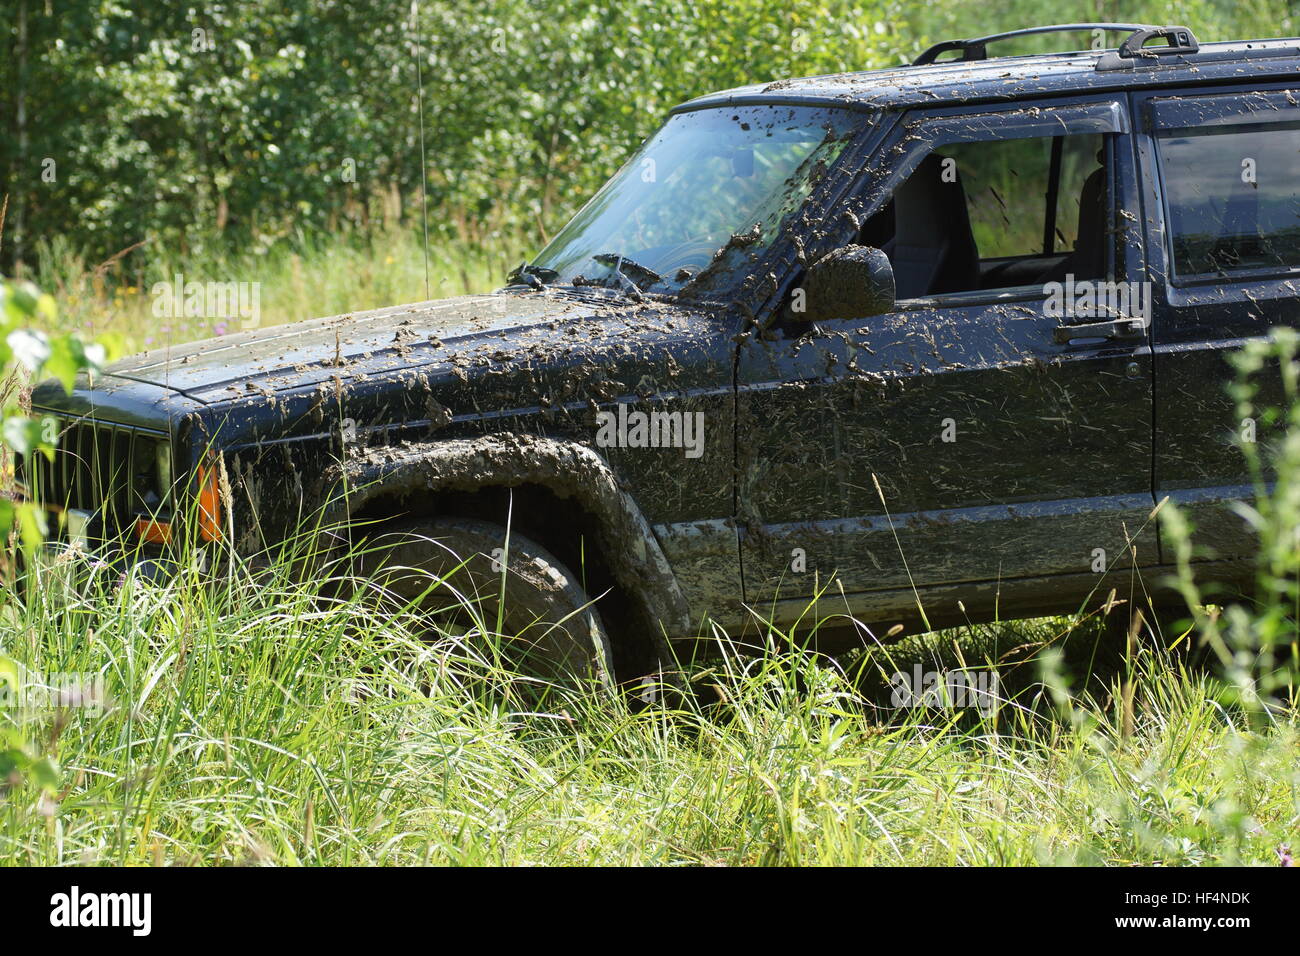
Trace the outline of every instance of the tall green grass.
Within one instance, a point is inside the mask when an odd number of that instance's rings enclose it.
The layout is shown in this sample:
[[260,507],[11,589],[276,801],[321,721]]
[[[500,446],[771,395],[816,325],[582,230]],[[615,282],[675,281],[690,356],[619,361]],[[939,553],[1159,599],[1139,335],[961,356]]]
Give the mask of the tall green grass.
[[53,781],[12,774],[0,798],[0,861],[13,864],[536,864],[785,864],[1276,863],[1278,848],[1293,841],[1300,804],[1295,711],[1278,710],[1261,726],[1221,701],[1216,682],[1149,644],[1085,675],[1073,670],[1100,636],[1067,620],[930,636],[875,659],[884,670],[924,666],[1004,666],[1007,639],[1057,649],[1023,658],[1027,679],[1007,682],[1001,706],[989,714],[938,707],[892,710],[888,694],[836,662],[790,652],[755,658],[736,654],[724,634],[715,634],[717,655],[690,673],[701,693],[675,706],[632,711],[621,698],[575,692],[552,700],[545,712],[513,707],[489,688],[489,666],[456,638],[422,641],[423,625],[407,613],[377,614],[366,590],[294,581],[287,561],[254,571],[249,565],[179,573],[160,583],[78,556],[33,567],[25,592],[6,596],[0,647],[30,675],[103,674],[101,710],[72,699],[0,711],[0,725],[57,765]]

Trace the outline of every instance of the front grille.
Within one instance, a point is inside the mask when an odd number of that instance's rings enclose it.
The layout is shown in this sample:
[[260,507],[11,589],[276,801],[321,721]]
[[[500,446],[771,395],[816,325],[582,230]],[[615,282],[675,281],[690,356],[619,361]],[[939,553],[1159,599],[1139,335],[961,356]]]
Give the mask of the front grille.
[[41,453],[18,457],[17,476],[26,495],[54,510],[73,509],[98,513],[107,526],[124,527],[129,519],[139,515],[158,515],[164,508],[166,473],[170,473],[170,462],[163,460],[171,453],[164,432],[97,420],[88,417],[60,420],[59,437],[52,461]]

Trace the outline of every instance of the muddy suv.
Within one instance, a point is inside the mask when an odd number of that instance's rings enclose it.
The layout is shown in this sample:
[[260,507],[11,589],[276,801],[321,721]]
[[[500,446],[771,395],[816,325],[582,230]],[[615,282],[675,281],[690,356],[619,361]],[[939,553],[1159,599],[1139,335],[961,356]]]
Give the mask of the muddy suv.
[[[311,528],[365,544],[363,564],[400,592],[399,568],[454,574],[506,596],[506,633],[539,635],[521,645],[568,669],[631,677],[654,666],[672,641],[708,634],[706,619],[739,636],[761,618],[791,634],[831,613],[816,637],[829,652],[945,623],[1071,611],[1141,577],[1153,596],[1173,556],[1150,514],[1167,497],[1189,511],[1209,558],[1199,572],[1229,588],[1244,582],[1251,533],[1228,506],[1251,493],[1226,384],[1228,352],[1277,325],[1296,325],[1300,242],[1300,40],[1199,44],[1187,28],[1077,24],[939,44],[908,67],[751,85],[686,102],[542,251],[497,292],[250,331],[130,358],[73,392],[38,388],[32,402],[62,426],[59,453],[22,471],[29,491],[62,515],[62,535],[93,545],[122,541],[159,560],[187,536],[250,556]],[[1014,35],[1119,30],[1118,48],[990,59],[989,47]]]

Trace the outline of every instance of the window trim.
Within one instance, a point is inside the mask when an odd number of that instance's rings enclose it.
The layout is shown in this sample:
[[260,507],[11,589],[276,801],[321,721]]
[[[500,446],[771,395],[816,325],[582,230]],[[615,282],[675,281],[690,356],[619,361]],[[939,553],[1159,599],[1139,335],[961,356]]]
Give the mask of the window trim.
[[[894,309],[896,313],[929,311],[934,309],[980,307],[1046,301],[1048,294],[1043,283],[1017,286],[1001,287],[994,289],[981,289],[896,300]],[[1096,281],[1111,281],[1104,279]]]
[[[974,114],[940,115],[915,111],[904,116],[901,139],[909,145],[901,162],[894,166],[878,188],[882,197],[890,197],[897,188],[919,165],[924,158],[935,150],[953,144],[1040,138],[1095,133],[1106,135],[1130,132],[1127,115],[1118,101],[1109,100],[1101,102],[1042,107],[1035,105],[1032,111],[1023,107],[1015,110]],[[884,206],[881,202],[866,215],[871,215]]]

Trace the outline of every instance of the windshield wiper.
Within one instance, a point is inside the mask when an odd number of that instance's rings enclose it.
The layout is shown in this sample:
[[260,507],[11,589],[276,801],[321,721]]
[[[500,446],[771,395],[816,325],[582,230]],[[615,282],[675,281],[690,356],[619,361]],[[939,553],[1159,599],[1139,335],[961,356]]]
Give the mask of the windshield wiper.
[[545,267],[535,266],[527,262],[523,262],[507,276],[507,283],[512,285],[521,284],[537,290],[543,289],[546,285],[555,281],[560,276],[557,271]]
[[[657,273],[620,254],[614,253],[601,253],[591,256],[594,261],[612,267],[614,273],[621,281],[625,290],[635,299],[639,299],[642,289],[661,281],[662,277]],[[638,282],[629,276],[629,272],[642,282]]]

